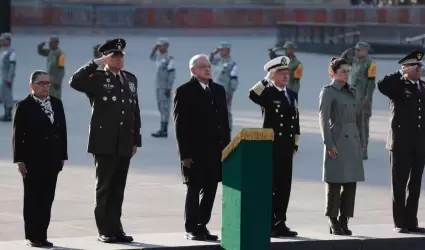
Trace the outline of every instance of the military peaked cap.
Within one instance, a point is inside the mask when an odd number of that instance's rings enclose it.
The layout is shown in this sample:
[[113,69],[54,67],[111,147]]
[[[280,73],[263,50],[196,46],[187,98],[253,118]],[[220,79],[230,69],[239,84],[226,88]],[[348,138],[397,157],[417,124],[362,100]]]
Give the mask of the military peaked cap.
[[297,46],[295,42],[291,41],[287,41],[283,46],[284,49],[297,49]]
[[160,38],[158,39],[156,44],[159,45],[169,45],[169,40],[166,38]]
[[422,59],[424,56],[424,51],[420,50],[416,50],[414,51],[413,51],[399,61],[398,63],[402,65],[414,65],[416,64],[423,65],[422,63]]
[[224,49],[229,48],[230,49],[231,48],[231,44],[227,42],[222,42],[220,43],[218,48],[220,49]]
[[288,69],[289,67],[290,59],[286,56],[279,56],[267,62],[264,66],[264,71],[268,72],[273,69],[275,70],[284,69]]
[[120,38],[115,38],[117,39],[114,39],[107,41],[98,48],[98,52],[102,53],[103,55],[107,55],[111,53],[112,53],[115,55],[123,55],[125,54],[124,49],[126,46],[126,42],[124,39]]

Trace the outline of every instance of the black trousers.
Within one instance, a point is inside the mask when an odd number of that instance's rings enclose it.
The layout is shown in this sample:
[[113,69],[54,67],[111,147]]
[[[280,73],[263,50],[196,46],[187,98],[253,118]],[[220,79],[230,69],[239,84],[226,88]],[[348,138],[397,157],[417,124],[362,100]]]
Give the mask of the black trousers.
[[[425,162],[425,155],[414,152],[400,152],[390,151],[390,163],[392,171],[392,181],[393,203],[393,217],[395,226],[401,228],[414,228],[418,226],[417,214],[420,195],[422,178]],[[408,193],[406,200],[406,188]]]
[[185,203],[185,228],[186,232],[195,232],[201,227],[206,227],[206,226],[210,220],[214,202],[217,190],[218,183],[215,181],[205,181],[201,184],[186,184],[187,187]]
[[326,205],[327,203],[325,215],[329,217],[338,217],[338,215],[351,218],[354,216],[354,212],[356,192],[357,183],[353,182],[354,183],[326,183]]
[[[59,169],[54,167],[50,170],[44,170],[47,167],[35,164],[31,166],[27,165],[28,172],[25,178],[23,178],[24,192],[24,197],[23,214],[25,226],[25,237],[27,240],[38,241],[47,240],[47,232],[50,222],[52,204],[54,200],[57,180],[59,171],[53,169]],[[43,169],[42,171],[38,171],[39,169]]]
[[99,235],[113,236],[118,235],[123,233],[123,229],[121,221],[122,210],[122,206],[124,198],[124,194],[126,183],[131,157],[125,156],[103,155],[98,155],[94,155],[96,170],[96,202],[94,212]]
[[291,146],[281,145],[276,142],[273,146],[273,179],[272,214],[272,227],[274,228],[281,223],[285,223],[287,218],[286,216],[291,190],[292,183],[293,161],[294,148]]

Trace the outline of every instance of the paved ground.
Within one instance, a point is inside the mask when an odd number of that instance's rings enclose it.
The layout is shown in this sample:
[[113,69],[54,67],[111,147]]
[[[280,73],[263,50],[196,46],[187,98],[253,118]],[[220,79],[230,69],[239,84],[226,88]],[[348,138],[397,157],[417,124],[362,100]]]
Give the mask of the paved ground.
[[[160,125],[154,97],[154,64],[147,59],[156,37],[152,36],[126,36],[128,46],[126,60],[126,68],[138,75],[143,125],[143,147],[132,161],[124,205],[123,224],[128,234],[182,233],[184,187],[181,183],[174,132],[168,139],[154,139],[149,136]],[[295,158],[294,186],[289,209],[289,226],[307,234],[314,232],[327,234],[326,219],[323,214],[325,200],[324,186],[321,182],[322,162],[322,144],[318,129],[318,97],[321,87],[330,81],[327,72],[329,56],[299,53],[298,57],[304,63],[305,75],[302,80],[300,99],[302,134],[300,151]],[[90,110],[87,98],[64,84],[64,100],[69,130],[69,159],[59,179],[49,236],[53,238],[86,237],[97,235],[93,217],[94,171],[91,158],[86,152],[86,147]],[[234,119],[237,130],[243,127],[259,127],[261,122],[260,111],[247,97],[248,88],[264,76],[263,65],[267,60],[267,48],[275,42],[273,36],[253,37],[186,37],[172,36],[171,41],[171,54],[175,56],[177,63],[177,85],[188,79],[188,61],[193,54],[208,53],[219,42],[225,39],[233,44],[233,56],[240,68],[240,87],[234,99]],[[360,184],[357,197],[355,218],[352,223],[360,234],[378,230],[385,235],[392,236],[391,198],[389,180],[388,154],[384,147],[388,122],[388,101],[377,91],[375,98],[369,154],[370,158],[365,164],[367,182]],[[11,162],[11,124],[0,124],[0,221],[0,241],[23,240],[22,201],[22,183],[16,168]],[[48,37],[18,35],[12,40],[18,53],[18,74],[15,85],[15,98],[22,98],[28,94],[28,78],[31,71],[44,68],[45,61],[36,54],[36,45]],[[81,65],[91,59],[93,45],[109,38],[98,36],[61,36],[61,46],[67,53],[66,80]],[[221,192],[220,188],[210,228],[216,231],[220,229]],[[377,60],[378,76],[397,69],[396,61],[385,61]],[[419,215],[425,214],[425,203],[421,200]],[[374,227],[378,229],[362,231],[362,227]],[[5,248],[1,249],[12,249],[11,245]]]

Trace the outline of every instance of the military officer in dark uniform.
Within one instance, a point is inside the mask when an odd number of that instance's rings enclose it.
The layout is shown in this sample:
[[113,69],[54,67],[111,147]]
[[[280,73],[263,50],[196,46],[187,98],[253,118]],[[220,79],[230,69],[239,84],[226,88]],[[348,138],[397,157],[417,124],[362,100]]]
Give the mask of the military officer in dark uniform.
[[297,232],[290,230],[286,225],[286,214],[290,196],[292,180],[293,156],[297,151],[299,146],[300,136],[299,115],[298,110],[297,97],[297,93],[286,88],[289,81],[290,68],[289,67],[290,59],[284,55],[273,59],[264,65],[264,70],[268,73],[266,78],[256,84],[249,92],[249,98],[255,103],[261,106],[263,110],[263,128],[272,128],[275,134],[275,138],[273,144],[273,208],[272,237],[293,237],[297,236]]
[[[137,78],[130,72],[123,70],[124,50],[126,43],[124,39],[114,39],[100,46],[98,50],[104,56],[89,62],[78,70],[72,77],[70,81],[71,87],[87,95],[92,107],[88,147],[88,152],[94,155],[96,170],[96,195],[95,216],[99,234],[98,240],[105,243],[120,242],[131,242],[134,238],[125,234],[120,220],[127,176],[131,158],[141,146],[141,123],[137,87]],[[100,69],[99,65],[104,65],[104,69]]]
[[[390,127],[386,146],[390,154],[390,162],[392,173],[393,211],[394,226],[394,231],[401,233],[425,233],[425,229],[418,226],[417,214],[421,188],[421,184],[425,161],[425,82],[421,80],[422,69],[423,65],[421,61],[424,55],[423,51],[418,50],[411,53],[399,61],[402,66],[399,71],[387,75],[377,83],[379,91],[390,99]],[[407,200],[406,197],[406,188],[407,190]]]

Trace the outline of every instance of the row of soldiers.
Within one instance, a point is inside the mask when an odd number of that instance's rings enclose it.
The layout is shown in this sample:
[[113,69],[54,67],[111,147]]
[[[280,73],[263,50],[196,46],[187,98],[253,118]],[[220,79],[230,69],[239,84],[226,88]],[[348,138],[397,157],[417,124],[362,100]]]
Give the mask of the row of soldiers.
[[[4,33],[0,35],[0,101],[4,106],[4,114],[0,117],[0,121],[5,122],[12,122],[13,95],[13,87],[15,78],[17,63],[15,50],[12,46],[12,37],[10,33]],[[47,61],[46,70],[49,74],[51,79],[52,85],[50,89],[50,95],[61,99],[61,90],[62,82],[65,72],[65,54],[59,47],[59,38],[55,36],[51,37],[47,48],[45,47],[46,43],[44,41],[37,46],[37,51],[40,56],[46,57]]]
[[[366,148],[363,156],[366,161],[368,158],[367,146],[369,139],[369,129],[370,119],[372,115],[372,104],[373,94],[376,87],[375,81],[376,73],[376,62],[370,58],[369,53],[370,49],[371,49],[369,44],[365,42],[358,42],[353,48],[349,48],[342,53],[341,57],[348,61],[351,67],[350,78],[350,84],[356,89],[357,95],[356,95],[362,103],[363,107],[364,120],[366,140]],[[271,59],[281,56],[286,56],[290,58],[290,62],[289,67],[291,71],[290,74],[290,80],[287,87],[292,90],[298,93],[300,90],[300,80],[302,76],[303,65],[295,55],[294,52],[297,46],[293,41],[288,41],[282,46],[276,46],[275,48],[269,49],[269,55]]]

